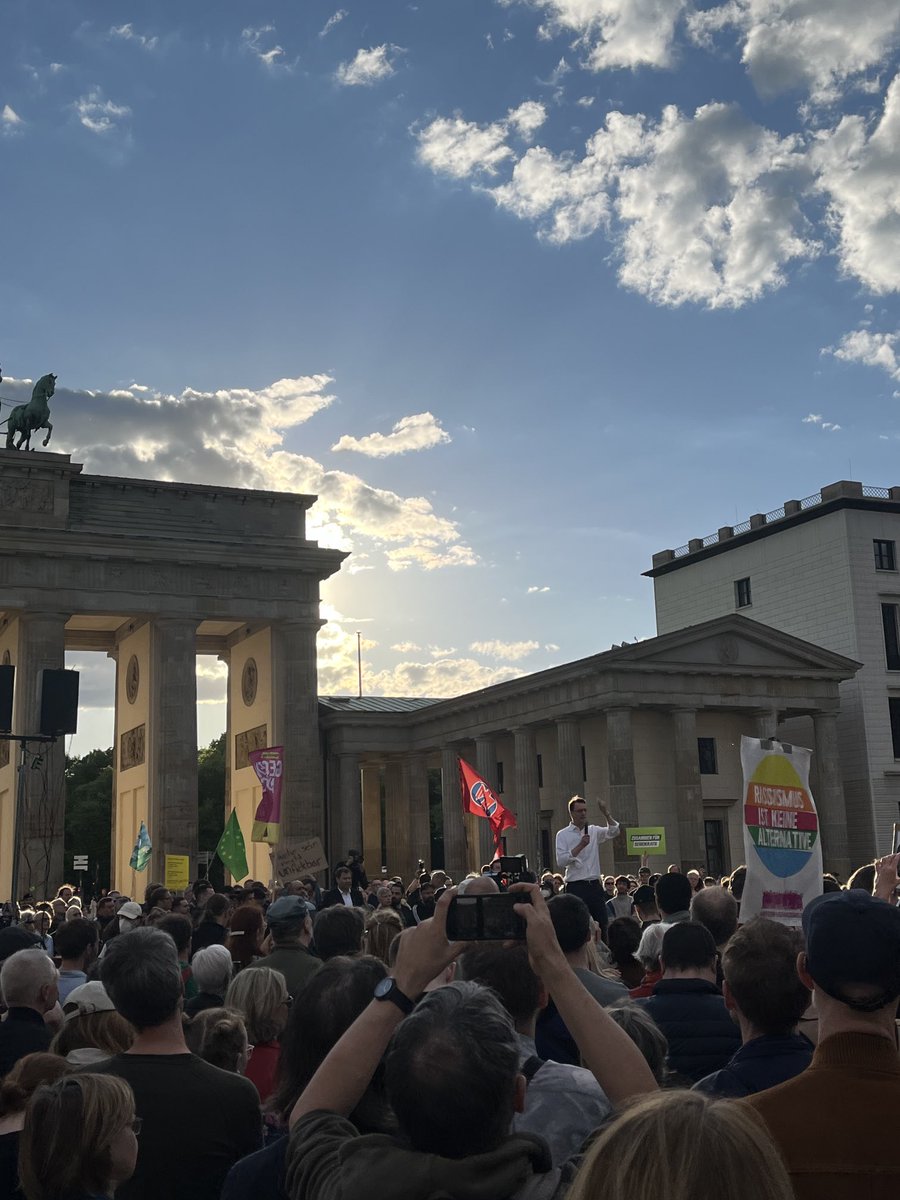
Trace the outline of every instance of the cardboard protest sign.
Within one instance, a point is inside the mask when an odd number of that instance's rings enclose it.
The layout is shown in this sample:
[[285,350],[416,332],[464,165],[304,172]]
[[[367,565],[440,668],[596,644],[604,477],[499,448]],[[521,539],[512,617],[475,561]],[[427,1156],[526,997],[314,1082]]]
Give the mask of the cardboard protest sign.
[[665,827],[631,827],[626,830],[627,846],[627,852],[628,856],[663,855],[667,854],[666,843],[666,832]]
[[744,844],[747,872],[740,913],[742,924],[758,915],[792,926],[800,926],[802,910],[809,901],[823,892],[822,852],[817,811],[809,787],[810,751],[799,747],[742,736],[741,755],[744,783]]
[[320,838],[311,838],[291,847],[280,847],[274,851],[274,868],[276,877],[284,884],[308,874],[314,874],[328,869],[328,863]]

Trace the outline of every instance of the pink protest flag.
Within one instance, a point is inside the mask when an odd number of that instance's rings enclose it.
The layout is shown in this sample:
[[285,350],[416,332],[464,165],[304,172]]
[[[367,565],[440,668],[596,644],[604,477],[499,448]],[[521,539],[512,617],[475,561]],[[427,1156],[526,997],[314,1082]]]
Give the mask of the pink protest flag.
[[274,845],[280,840],[280,825],[283,772],[283,746],[252,750],[248,757],[262,788],[262,797],[256,811],[251,833],[251,841]]

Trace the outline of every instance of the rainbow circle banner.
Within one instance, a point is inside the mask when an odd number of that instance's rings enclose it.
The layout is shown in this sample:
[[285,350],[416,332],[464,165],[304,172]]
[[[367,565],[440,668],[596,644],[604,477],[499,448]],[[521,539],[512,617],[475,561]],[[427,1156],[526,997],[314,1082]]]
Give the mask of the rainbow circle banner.
[[822,893],[822,852],[817,811],[809,786],[810,751],[805,748],[743,736],[740,744],[744,783],[744,841],[747,877],[741,904],[741,923],[759,915],[792,926],[800,926],[803,907],[814,897]]

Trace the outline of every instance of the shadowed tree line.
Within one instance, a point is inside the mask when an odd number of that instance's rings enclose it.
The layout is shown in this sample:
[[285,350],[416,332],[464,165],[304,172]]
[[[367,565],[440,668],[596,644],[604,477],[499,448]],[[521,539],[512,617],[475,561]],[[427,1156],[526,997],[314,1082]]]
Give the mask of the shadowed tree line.
[[[67,878],[71,875],[72,861],[75,854],[88,854],[89,870],[84,877],[84,891],[93,891],[110,885],[111,829],[113,793],[113,750],[105,750],[94,750],[82,756],[66,756],[65,776],[67,793],[65,829],[65,870]],[[198,752],[198,790],[199,812],[198,847],[201,851],[214,851],[223,830],[225,809],[225,733]],[[222,864],[216,859],[210,865],[209,876],[218,887],[224,883]],[[155,831],[150,827],[151,841]]]

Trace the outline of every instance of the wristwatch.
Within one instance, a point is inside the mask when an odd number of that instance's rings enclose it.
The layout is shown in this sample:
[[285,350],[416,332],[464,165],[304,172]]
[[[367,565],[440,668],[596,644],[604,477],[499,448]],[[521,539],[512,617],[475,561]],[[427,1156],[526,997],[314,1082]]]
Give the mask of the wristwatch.
[[374,999],[380,1001],[391,1001],[406,1015],[412,1013],[416,1002],[408,997],[401,991],[393,977],[386,977],[379,981],[374,990]]

